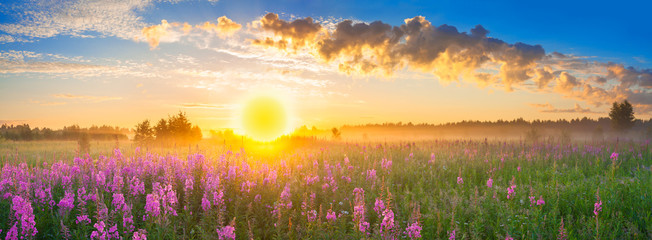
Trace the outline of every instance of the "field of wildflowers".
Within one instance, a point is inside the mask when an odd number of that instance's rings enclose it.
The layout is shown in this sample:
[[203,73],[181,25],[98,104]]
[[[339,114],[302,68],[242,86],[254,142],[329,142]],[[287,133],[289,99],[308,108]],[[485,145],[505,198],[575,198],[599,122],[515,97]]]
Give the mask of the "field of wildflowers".
[[137,148],[125,149],[115,148],[112,153],[26,162],[17,155],[3,157],[0,178],[0,237],[7,239],[594,239],[652,239],[652,156],[647,143],[579,143],[563,146],[556,143],[527,144],[517,141],[432,140],[434,141],[383,143],[355,143],[329,142],[265,156],[246,149],[214,151],[190,150],[188,154],[157,152]]

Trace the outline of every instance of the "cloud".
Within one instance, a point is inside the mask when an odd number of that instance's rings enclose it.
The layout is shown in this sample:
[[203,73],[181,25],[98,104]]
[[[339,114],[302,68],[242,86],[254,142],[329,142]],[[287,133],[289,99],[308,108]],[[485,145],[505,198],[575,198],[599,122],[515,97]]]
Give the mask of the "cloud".
[[9,9],[7,14],[20,19],[17,23],[10,23],[0,24],[0,31],[13,37],[0,37],[0,41],[8,42],[15,41],[24,41],[36,38],[47,38],[62,35],[68,35],[76,37],[103,37],[112,36],[124,39],[132,39],[139,35],[140,30],[145,25],[137,14],[153,4],[153,0],[109,0],[87,1],[83,0],[71,1],[57,1],[38,0],[32,1],[2,4]]
[[[421,16],[405,20],[405,25],[394,26],[378,21],[370,23],[355,23],[351,20],[345,20],[338,23],[333,31],[327,34],[318,34],[322,28],[310,18],[299,19],[289,22],[278,19],[278,15],[270,13],[260,20],[261,30],[271,32],[282,38],[276,42],[268,38],[254,40],[254,44],[269,46],[285,49],[290,42],[293,48],[307,46],[314,49],[315,55],[329,63],[337,63],[340,71],[351,74],[379,74],[388,76],[405,67],[424,72],[432,73],[445,82],[457,81],[463,75],[470,79],[487,84],[500,80],[506,90],[511,91],[513,85],[523,82],[531,78],[537,61],[546,56],[542,46],[521,43],[509,44],[497,39],[487,37],[488,31],[480,25],[471,29],[471,33],[459,32],[455,27],[447,25],[435,26]],[[494,77],[474,71],[488,64],[495,64],[499,73]]]
[[542,104],[538,104],[534,103],[530,105],[538,109],[539,112],[548,113],[584,113],[597,114],[602,112],[596,112],[592,110],[589,108],[583,108],[577,103],[576,102],[573,108],[563,109],[556,108],[550,104],[548,103]]
[[[390,78],[397,72],[410,71],[433,74],[442,83],[456,82],[461,80],[474,82],[483,87],[491,86],[504,89],[509,92],[517,87],[534,92],[553,92],[564,97],[586,102],[598,107],[611,102],[629,99],[636,108],[648,114],[652,108],[652,90],[652,70],[627,67],[620,64],[592,61],[590,56],[577,56],[555,52],[547,54],[542,46],[517,42],[513,44],[488,36],[489,31],[479,24],[467,32],[460,32],[455,27],[444,24],[437,27],[421,16],[406,19],[403,24],[395,26],[379,21],[369,22],[358,22],[351,20],[342,20],[335,24],[329,23],[328,27],[309,18],[301,18],[290,21],[279,19],[277,14],[269,13],[254,23],[254,30],[260,31],[252,44],[276,48],[291,54],[300,54],[312,56],[325,64],[336,68],[341,72],[351,75],[373,75]],[[578,107],[574,111],[581,112]]]
[[51,106],[64,105],[67,103],[65,102],[53,102],[41,101],[35,100],[31,100],[28,102],[35,104],[37,104],[43,106]]
[[184,108],[207,109],[226,110],[231,110],[236,108],[237,106],[233,104],[215,104],[197,103],[186,103],[179,105],[179,107]]
[[[205,22],[201,25],[197,25],[196,28],[209,32],[214,33],[223,38],[232,35],[236,32],[241,29],[242,25],[235,22],[225,16],[217,18],[217,24],[209,22]],[[188,29],[184,31],[189,31]]]
[[308,44],[315,41],[318,33],[322,31],[322,26],[318,23],[314,22],[312,18],[308,17],[303,19],[298,19],[291,22],[279,19],[278,14],[268,13],[258,21],[254,21],[252,25],[256,28],[265,31],[272,32],[276,37],[280,37],[279,41],[269,37],[261,40],[257,39],[253,40],[254,44],[263,46],[274,47],[281,49],[287,49],[288,47],[295,50],[300,47],[306,46]]
[[225,38],[234,35],[243,26],[224,16],[218,18],[216,23],[208,22],[194,26],[187,23],[174,22],[170,23],[166,20],[161,20],[161,24],[154,25],[143,27],[141,31],[141,36],[135,38],[138,40],[144,39],[144,40],[149,43],[151,49],[155,49],[161,42],[177,42],[184,36],[188,36],[194,33],[209,33],[212,35],[216,35],[221,38]]
[[6,74],[11,73],[73,73],[91,75],[95,75],[99,69],[99,71],[110,70],[110,67],[86,64],[75,63],[57,62],[35,62],[13,61],[9,61],[4,59],[0,59],[0,73]]
[[576,77],[575,77],[567,72],[561,72],[561,74],[556,79],[556,87],[555,89],[560,92],[568,93],[573,91],[573,88],[577,87],[579,84]]
[[123,98],[121,97],[100,96],[81,95],[67,94],[53,94],[52,96],[56,98],[72,100],[77,100],[87,102],[91,102],[96,103],[106,101],[116,100],[120,100]]

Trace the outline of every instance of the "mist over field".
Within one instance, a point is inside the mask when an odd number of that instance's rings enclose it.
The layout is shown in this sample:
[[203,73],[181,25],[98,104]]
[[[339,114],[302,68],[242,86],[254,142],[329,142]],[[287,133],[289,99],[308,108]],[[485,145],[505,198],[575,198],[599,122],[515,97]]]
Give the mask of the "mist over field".
[[213,239],[217,240],[300,239],[558,239],[652,239],[652,56],[649,11],[652,1],[622,0],[617,2],[548,0],[544,3],[501,1],[401,1],[185,0],[163,1],[141,0],[3,0],[0,4],[0,237],[8,240],[29,239]]

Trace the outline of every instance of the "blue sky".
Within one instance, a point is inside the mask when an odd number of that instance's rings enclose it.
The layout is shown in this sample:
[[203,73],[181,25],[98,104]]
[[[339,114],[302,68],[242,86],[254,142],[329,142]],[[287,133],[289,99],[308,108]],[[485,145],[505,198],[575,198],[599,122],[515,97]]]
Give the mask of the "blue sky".
[[[292,108],[294,124],[327,127],[353,123],[394,121],[439,123],[472,119],[484,120],[509,119],[519,117],[549,119],[605,116],[611,101],[631,100],[642,118],[650,117],[652,109],[652,48],[648,43],[652,35],[648,13],[652,6],[649,1],[466,1],[174,1],[52,1],[30,0],[0,2],[0,117],[0,121],[10,123],[26,122],[36,125],[59,127],[72,123],[61,113],[78,115],[75,121],[81,125],[112,124],[128,127],[145,118],[156,119],[179,110],[186,111],[206,128],[238,127],[238,110],[251,93],[270,89]],[[432,42],[425,44],[408,43],[406,36],[387,46],[357,46],[355,41],[365,41],[365,35],[356,35],[347,42],[337,38],[337,23],[347,19],[366,26],[377,20],[394,27],[404,27],[407,18],[434,27],[420,29],[418,34],[432,34]],[[296,26],[310,20],[321,31],[296,33]],[[324,46],[340,40],[349,49],[326,54]],[[442,51],[438,57],[424,59],[405,50]],[[478,24],[490,32],[485,36],[472,36],[470,32]],[[278,14],[278,19],[263,21],[268,13]],[[444,30],[443,24],[455,27],[460,33]],[[395,33],[387,30],[382,37],[388,37]],[[273,44],[257,42],[268,38]],[[285,40],[293,49],[280,45]],[[190,30],[182,30],[185,22]]]

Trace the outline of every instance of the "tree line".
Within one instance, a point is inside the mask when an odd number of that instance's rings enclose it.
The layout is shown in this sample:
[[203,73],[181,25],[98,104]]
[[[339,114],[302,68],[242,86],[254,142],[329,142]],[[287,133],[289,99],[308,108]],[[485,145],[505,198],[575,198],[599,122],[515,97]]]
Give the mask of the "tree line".
[[46,127],[42,128],[32,128],[27,124],[13,125],[3,124],[0,128],[0,138],[17,141],[50,140],[77,140],[84,135],[91,140],[124,140],[128,139],[127,134],[131,131],[126,128],[114,127],[105,125],[99,126],[94,125],[88,128],[83,128],[78,125],[72,125],[63,127],[63,129],[54,130]]
[[200,128],[196,125],[192,125],[184,112],[180,112],[176,115],[168,116],[167,120],[162,117],[154,126],[148,119],[144,120],[136,125],[134,131],[135,131],[134,140],[136,142],[140,145],[147,145],[152,143],[169,144],[178,144],[196,143],[202,139],[202,133]]

